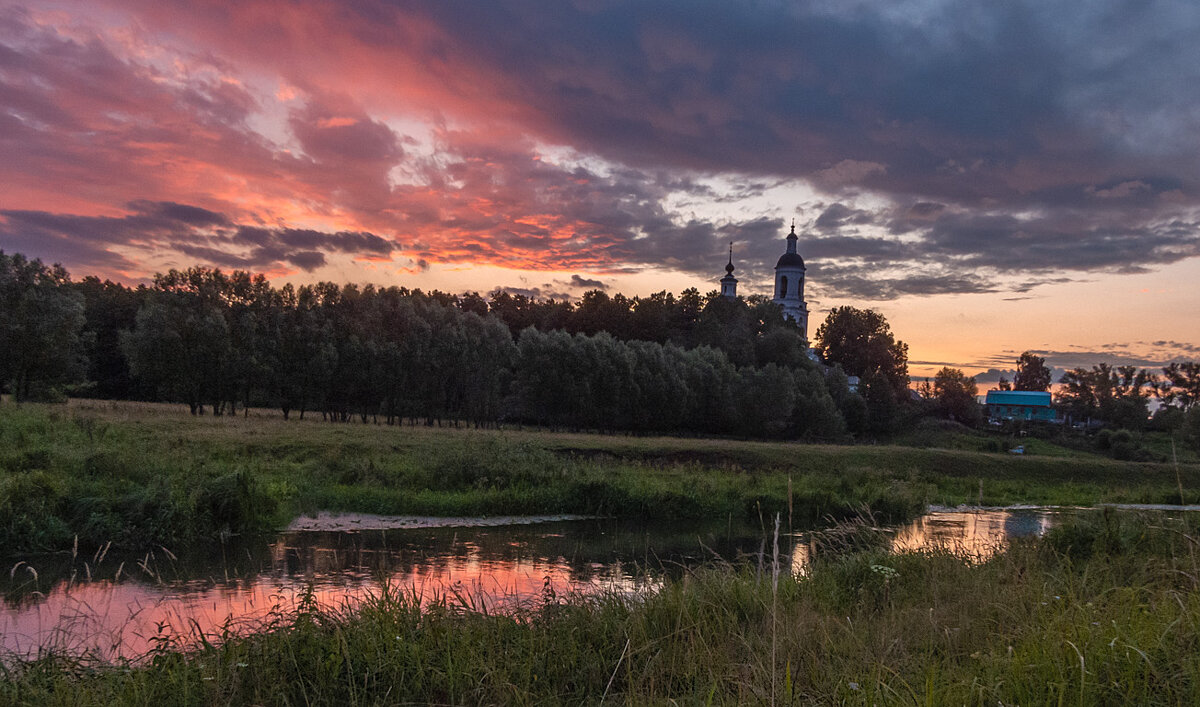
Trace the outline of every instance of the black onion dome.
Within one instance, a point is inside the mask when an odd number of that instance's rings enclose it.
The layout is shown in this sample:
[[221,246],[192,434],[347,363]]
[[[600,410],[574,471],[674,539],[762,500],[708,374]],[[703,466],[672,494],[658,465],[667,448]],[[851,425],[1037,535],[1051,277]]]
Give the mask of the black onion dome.
[[780,258],[775,267],[777,269],[783,267],[795,267],[806,268],[802,257],[797,253],[785,253]]

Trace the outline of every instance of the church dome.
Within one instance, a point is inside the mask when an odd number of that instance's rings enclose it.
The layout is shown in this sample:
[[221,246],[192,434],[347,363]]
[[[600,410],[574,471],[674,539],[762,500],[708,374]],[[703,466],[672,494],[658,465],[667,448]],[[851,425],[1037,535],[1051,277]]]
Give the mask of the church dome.
[[777,269],[784,267],[793,267],[806,268],[802,257],[797,253],[785,253],[779,259],[775,267]]

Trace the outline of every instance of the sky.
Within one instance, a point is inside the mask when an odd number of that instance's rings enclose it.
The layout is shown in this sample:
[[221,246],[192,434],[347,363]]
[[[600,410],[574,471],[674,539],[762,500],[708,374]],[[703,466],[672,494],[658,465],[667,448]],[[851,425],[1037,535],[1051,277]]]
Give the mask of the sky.
[[731,241],[741,294],[771,293],[774,267],[793,219],[806,265],[811,336],[830,308],[847,305],[877,309],[910,347],[910,371],[923,377],[946,365],[962,368],[986,386],[1032,349],[1058,369],[1108,362],[1146,366],[1200,358],[1200,6],[1192,1],[985,2],[974,0],[673,1],[119,0],[0,2],[0,249],[63,264],[71,272],[137,284],[166,269],[197,265],[262,272],[277,283],[327,280],[487,293],[498,286],[540,297],[574,297],[594,288],[631,295],[717,289]]

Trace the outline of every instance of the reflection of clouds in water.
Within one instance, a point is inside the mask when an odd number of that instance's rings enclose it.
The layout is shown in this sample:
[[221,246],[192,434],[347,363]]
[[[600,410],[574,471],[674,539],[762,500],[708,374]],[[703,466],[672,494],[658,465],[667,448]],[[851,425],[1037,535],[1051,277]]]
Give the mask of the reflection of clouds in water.
[[[527,530],[476,529],[394,536],[334,533],[284,534],[266,550],[263,571],[240,577],[221,577],[221,567],[205,578],[149,584],[138,581],[59,582],[35,601],[0,604],[0,652],[33,657],[40,648],[74,656],[90,651],[100,658],[138,657],[163,640],[177,644],[194,642],[200,634],[209,637],[255,631],[274,616],[297,608],[310,585],[314,602],[331,610],[353,607],[371,595],[379,595],[385,581],[397,592],[424,604],[444,600],[451,605],[498,613],[535,607],[573,593],[611,592],[627,595],[658,587],[662,580],[645,572],[666,540],[661,535],[636,533],[637,543],[605,545],[588,551],[580,548],[606,533],[590,525],[570,526],[566,534]],[[1051,521],[1046,511],[933,512],[897,531],[891,545],[896,552],[942,548],[980,560],[1004,548],[1009,537],[1043,533]],[[791,571],[800,577],[806,573],[817,547],[802,534],[791,547]],[[712,549],[677,557],[668,563],[680,567],[712,559]],[[756,548],[762,538],[751,538]]]
[[[1052,525],[1051,511],[1029,509],[1009,510],[999,509],[970,511],[931,511],[924,516],[896,530],[890,546],[893,553],[932,551],[948,551],[957,556],[975,560],[984,560],[1005,549],[1013,538],[1044,534]],[[796,577],[806,576],[818,550],[814,542],[802,533],[797,535],[792,549],[791,570]]]
[[811,541],[806,541],[799,537],[797,537],[792,549],[792,555],[791,570],[793,575],[799,577],[806,576],[808,572],[814,553],[814,548]]
[[452,557],[424,557],[399,569],[381,572],[379,563],[354,564],[365,559],[354,551],[324,548],[307,548],[306,561],[297,566],[295,549],[280,543],[270,549],[277,573],[220,584],[198,581],[150,585],[104,581],[57,585],[39,602],[22,607],[0,607],[0,651],[31,658],[46,649],[69,655],[91,654],[104,659],[141,656],[163,640],[180,646],[195,642],[201,634],[211,640],[225,633],[244,634],[260,628],[271,616],[297,608],[310,585],[314,602],[324,609],[346,609],[381,593],[385,581],[397,592],[424,605],[445,600],[449,606],[494,612],[531,608],[571,593],[629,592],[642,591],[653,584],[644,578],[629,576],[619,563],[593,565],[587,579],[580,579],[576,570],[561,560],[519,559],[498,561],[486,558],[471,544],[459,543]]
[[984,560],[1005,549],[1012,538],[1043,534],[1050,526],[1049,513],[1044,511],[981,510],[968,513],[956,512],[932,512],[899,529],[892,543],[892,551],[896,553],[920,551],[948,551],[958,556],[975,560]]

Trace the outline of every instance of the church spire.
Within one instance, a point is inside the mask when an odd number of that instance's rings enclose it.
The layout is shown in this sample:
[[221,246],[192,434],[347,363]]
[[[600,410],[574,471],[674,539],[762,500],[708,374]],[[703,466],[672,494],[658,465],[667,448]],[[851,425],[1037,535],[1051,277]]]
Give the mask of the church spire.
[[720,280],[721,290],[721,295],[725,297],[736,298],[736,288],[738,280],[732,276],[735,268],[732,262],[732,240],[729,245],[729,257],[727,266],[725,267],[726,275]]

